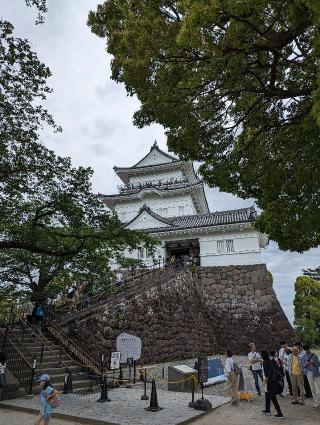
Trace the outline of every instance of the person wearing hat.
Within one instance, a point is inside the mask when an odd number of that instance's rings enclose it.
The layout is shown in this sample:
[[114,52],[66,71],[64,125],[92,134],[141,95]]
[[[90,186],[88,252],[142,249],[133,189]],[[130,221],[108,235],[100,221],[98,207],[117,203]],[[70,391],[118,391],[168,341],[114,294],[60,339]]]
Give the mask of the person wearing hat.
[[50,403],[50,399],[55,395],[55,391],[50,382],[50,376],[47,374],[42,374],[38,380],[39,384],[41,388],[40,395],[40,412],[35,421],[35,425],[40,425],[43,420],[43,425],[48,425],[53,412],[53,408]]

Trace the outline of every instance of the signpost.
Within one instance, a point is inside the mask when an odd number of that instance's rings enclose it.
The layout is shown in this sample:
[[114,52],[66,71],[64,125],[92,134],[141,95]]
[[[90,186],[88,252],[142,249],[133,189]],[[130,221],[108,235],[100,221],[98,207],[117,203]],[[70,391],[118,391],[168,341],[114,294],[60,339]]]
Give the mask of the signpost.
[[128,388],[132,388],[131,383],[131,370],[134,363],[134,361],[132,357],[128,357],[127,359],[127,363],[129,368],[129,381],[126,387]]
[[121,354],[118,350],[117,352],[111,352],[110,363],[110,370],[118,370],[120,367],[120,360]]
[[207,357],[201,357],[199,358],[198,359],[198,380],[201,385],[202,395],[201,399],[198,399],[194,404],[194,408],[197,410],[202,410],[206,411],[212,409],[212,405],[209,400],[203,398],[203,389],[204,383],[208,381],[208,361]]

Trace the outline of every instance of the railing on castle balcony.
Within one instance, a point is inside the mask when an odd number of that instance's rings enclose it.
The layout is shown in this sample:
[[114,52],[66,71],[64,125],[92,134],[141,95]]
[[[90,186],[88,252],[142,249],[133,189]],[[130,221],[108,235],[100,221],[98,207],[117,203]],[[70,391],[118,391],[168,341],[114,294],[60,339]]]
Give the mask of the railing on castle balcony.
[[172,178],[165,181],[161,180],[156,181],[154,180],[143,182],[139,182],[135,184],[130,183],[126,185],[118,185],[118,189],[120,193],[129,193],[139,191],[148,188],[167,188],[171,187],[175,185],[179,186],[190,182],[189,178],[178,179],[176,178]]

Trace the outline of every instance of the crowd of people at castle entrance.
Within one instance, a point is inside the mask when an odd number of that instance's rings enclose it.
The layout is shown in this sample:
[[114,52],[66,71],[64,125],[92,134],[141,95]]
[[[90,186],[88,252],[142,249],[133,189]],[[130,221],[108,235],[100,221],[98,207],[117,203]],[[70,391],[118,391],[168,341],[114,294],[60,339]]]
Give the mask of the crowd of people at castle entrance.
[[[289,347],[286,341],[281,341],[279,350],[262,350],[258,352],[254,343],[250,343],[250,351],[248,354],[248,366],[253,376],[256,391],[258,396],[265,394],[265,407],[262,413],[271,417],[271,401],[276,412],[274,416],[280,419],[285,417],[281,409],[281,404],[277,397],[292,396],[292,404],[304,406],[306,398],[313,398],[313,408],[320,408],[320,363],[318,355],[310,349],[310,347],[299,342],[295,342],[293,348]],[[234,359],[232,351],[227,351],[225,365],[226,384],[228,392],[231,396],[231,404],[236,407],[239,403],[239,384],[243,377],[241,369]]]

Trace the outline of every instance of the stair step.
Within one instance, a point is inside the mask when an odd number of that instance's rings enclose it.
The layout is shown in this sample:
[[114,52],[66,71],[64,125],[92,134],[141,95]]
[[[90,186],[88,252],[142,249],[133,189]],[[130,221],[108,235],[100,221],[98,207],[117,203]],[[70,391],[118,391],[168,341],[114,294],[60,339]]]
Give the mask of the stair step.
[[[37,367],[36,370],[38,374],[42,374],[47,373],[50,375],[53,375],[59,373],[57,372],[65,371],[65,367],[43,367],[43,364],[41,364],[40,367]],[[83,370],[81,367],[72,365],[68,365],[68,369],[72,372],[73,375],[83,372]]]

